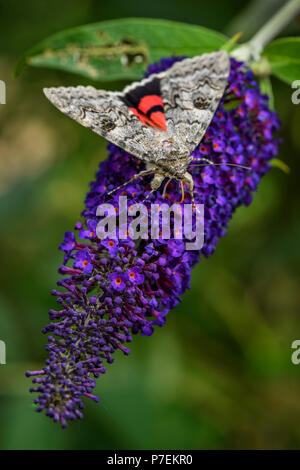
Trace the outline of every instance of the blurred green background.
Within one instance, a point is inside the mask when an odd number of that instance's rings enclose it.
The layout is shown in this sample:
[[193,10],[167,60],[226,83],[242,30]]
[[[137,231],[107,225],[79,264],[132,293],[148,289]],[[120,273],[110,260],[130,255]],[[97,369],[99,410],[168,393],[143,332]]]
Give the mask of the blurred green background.
[[[245,39],[257,29],[282,1],[242,2],[238,0],[217,0],[210,2],[196,0],[152,2],[113,0],[103,2],[94,0],[10,1],[0,0],[0,78],[7,83],[7,105],[0,105],[0,225],[1,278],[0,287],[0,338],[7,344],[7,364],[0,366],[0,449],[292,449],[300,447],[300,367],[291,363],[291,342],[300,338],[299,283],[299,148],[300,105],[291,104],[291,88],[274,80],[275,104],[283,124],[280,158],[292,168],[289,176],[274,168],[263,180],[251,206],[237,210],[227,235],[221,240],[215,254],[208,260],[204,260],[194,269],[191,290],[184,295],[183,302],[169,314],[166,326],[151,337],[134,337],[129,358],[117,353],[115,362],[98,381],[97,392],[101,398],[99,405],[86,400],[85,420],[73,423],[64,431],[44,416],[35,413],[29,391],[30,381],[24,377],[25,370],[40,368],[46,357],[44,347],[46,339],[39,330],[48,322],[47,310],[56,306],[50,292],[59,276],[56,272],[63,256],[57,249],[65,230],[70,230],[79,218],[85,194],[100,161],[106,157],[105,141],[67,118],[52,107],[42,94],[43,86],[87,84],[87,79],[54,70],[28,68],[18,79],[12,79],[12,71],[20,54],[50,34],[74,26],[106,19],[132,16],[166,18],[203,25],[231,35],[243,29]],[[296,20],[283,34],[299,34],[299,24]]]

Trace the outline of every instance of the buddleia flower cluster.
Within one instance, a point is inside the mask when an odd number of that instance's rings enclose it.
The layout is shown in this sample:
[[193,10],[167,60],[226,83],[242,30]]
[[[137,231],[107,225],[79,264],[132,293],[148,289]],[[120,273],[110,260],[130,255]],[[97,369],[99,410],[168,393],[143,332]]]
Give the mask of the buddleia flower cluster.
[[[220,238],[226,234],[228,224],[236,208],[242,205],[249,205],[261,179],[271,169],[270,161],[278,152],[278,139],[273,136],[279,129],[279,123],[276,113],[269,109],[268,97],[262,94],[252,72],[241,63],[231,59],[231,69],[227,88],[223,97],[202,141],[192,153],[194,160],[189,170],[193,176],[195,188],[195,203],[204,205],[204,244],[201,250],[185,250],[185,239],[145,239],[133,240],[97,239],[96,227],[99,220],[95,213],[100,204],[109,202],[118,210],[119,195],[126,195],[130,203],[142,202],[150,188],[150,177],[139,179],[107,197],[108,192],[122,184],[143,168],[144,164],[113,144],[108,145],[109,154],[107,160],[101,163],[85,200],[85,208],[82,214],[84,221],[76,223],[74,231],[66,232],[60,248],[65,254],[63,263],[58,270],[62,276],[52,294],[57,298],[58,310],[50,310],[50,322],[42,331],[48,335],[47,349],[49,356],[42,370],[26,372],[34,384],[31,389],[37,396],[34,401],[38,412],[44,411],[48,416],[65,427],[68,421],[83,417],[84,397],[89,398],[97,402],[98,398],[93,392],[98,377],[106,372],[106,367],[114,361],[114,353],[119,349],[127,356],[130,352],[128,345],[136,334],[151,336],[156,327],[165,325],[167,314],[180,302],[182,294],[189,288],[192,268],[201,259],[212,255]],[[168,200],[162,197],[161,191],[152,194],[148,203],[171,204],[170,200],[178,200],[179,189],[175,181],[168,186]],[[175,62],[183,59],[171,57],[149,66],[147,76],[166,70]],[[203,157],[216,164],[202,166]],[[186,190],[185,202],[190,202],[190,196]],[[242,165],[250,168],[235,167],[228,164]]]

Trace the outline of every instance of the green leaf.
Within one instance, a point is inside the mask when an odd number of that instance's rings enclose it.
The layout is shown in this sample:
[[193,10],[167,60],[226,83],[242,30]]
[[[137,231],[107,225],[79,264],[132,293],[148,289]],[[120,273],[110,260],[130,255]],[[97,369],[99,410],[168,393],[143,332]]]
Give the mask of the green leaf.
[[178,55],[193,56],[219,49],[228,39],[222,34],[199,26],[158,19],[130,18],[101,22],[82,26],[63,31],[46,39],[26,53],[17,65],[16,74],[17,76],[26,64],[38,67],[46,67],[60,69],[79,74],[94,80],[103,81],[125,79],[130,80],[140,78],[149,63],[156,61],[165,56]]
[[290,85],[295,80],[299,79],[300,75],[300,38],[296,37],[291,37],[289,38],[282,38],[274,41],[267,45],[263,53],[267,58],[270,64],[272,73],[277,77]]
[[290,168],[286,163],[281,160],[277,158],[273,158],[270,162],[274,168],[275,167],[278,168],[284,172],[284,173],[289,174],[290,172]]
[[274,98],[271,80],[270,79],[269,77],[259,77],[259,79],[260,89],[262,93],[268,95],[269,99],[269,105],[270,109],[274,110]]

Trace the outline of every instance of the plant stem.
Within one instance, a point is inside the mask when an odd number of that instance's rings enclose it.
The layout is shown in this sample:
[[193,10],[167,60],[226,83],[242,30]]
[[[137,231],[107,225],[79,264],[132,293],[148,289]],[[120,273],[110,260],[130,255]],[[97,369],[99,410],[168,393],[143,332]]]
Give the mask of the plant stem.
[[263,49],[296,15],[300,10],[300,0],[289,0],[253,37],[250,41],[242,45],[232,52],[232,56],[237,59],[248,63],[254,61],[258,61]]

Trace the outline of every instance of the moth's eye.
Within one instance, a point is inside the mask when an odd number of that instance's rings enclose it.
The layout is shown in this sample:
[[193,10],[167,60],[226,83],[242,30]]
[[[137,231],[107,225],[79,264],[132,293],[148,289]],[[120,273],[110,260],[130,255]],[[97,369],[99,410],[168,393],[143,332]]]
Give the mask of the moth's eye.
[[197,97],[193,102],[194,106],[198,109],[205,109],[209,106],[210,100],[207,98]]
[[107,118],[103,118],[105,119],[102,119],[100,123],[101,127],[102,127],[106,130],[109,131],[115,128],[115,124],[114,123],[111,119]]

